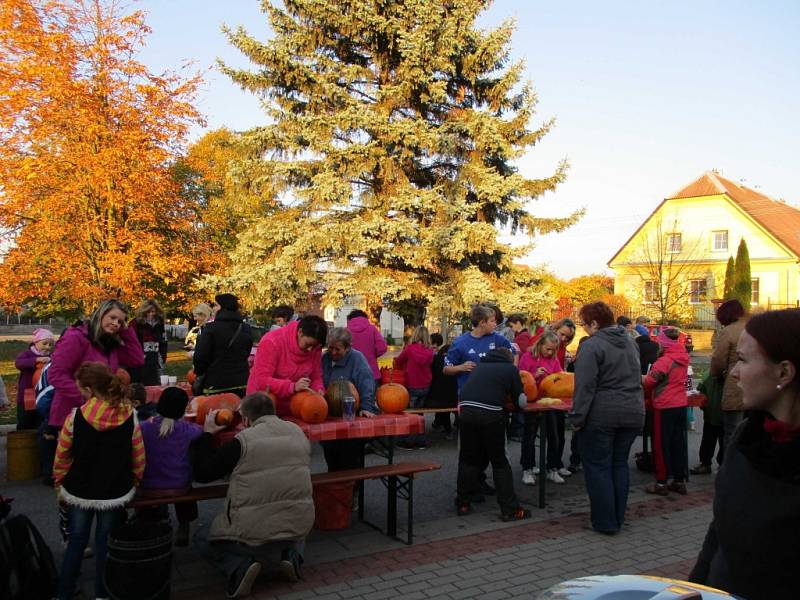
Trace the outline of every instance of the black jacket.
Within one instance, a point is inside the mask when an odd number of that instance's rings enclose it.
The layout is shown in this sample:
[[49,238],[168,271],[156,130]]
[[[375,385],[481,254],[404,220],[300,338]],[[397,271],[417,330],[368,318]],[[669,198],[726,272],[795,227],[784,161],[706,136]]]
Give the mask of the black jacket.
[[640,355],[641,374],[646,375],[649,369],[657,360],[660,347],[658,343],[648,336],[641,335],[635,339]]
[[[205,325],[197,341],[193,358],[194,370],[197,376],[206,375],[203,385],[205,389],[217,391],[241,391],[246,387],[249,374],[248,360],[253,343],[253,335],[250,326],[244,323],[240,312],[221,309],[217,314],[214,321]],[[240,324],[242,329],[235,335]],[[233,343],[228,347],[233,338]]]
[[763,429],[764,413],[756,413],[744,421],[733,435],[730,446],[725,448],[725,459],[716,478],[713,518],[696,564],[690,575],[690,581],[715,587],[750,600],[788,600],[800,597],[797,569],[800,557],[800,437],[786,443],[775,443]]
[[450,344],[442,346],[435,355],[431,366],[432,378],[426,405],[431,408],[456,408],[458,400],[457,378],[453,376],[444,375],[443,371],[445,358]]
[[461,391],[459,406],[471,409],[494,411],[502,411],[508,397],[515,405],[523,390],[519,370],[501,349],[496,349],[488,352],[475,367],[469,376]]

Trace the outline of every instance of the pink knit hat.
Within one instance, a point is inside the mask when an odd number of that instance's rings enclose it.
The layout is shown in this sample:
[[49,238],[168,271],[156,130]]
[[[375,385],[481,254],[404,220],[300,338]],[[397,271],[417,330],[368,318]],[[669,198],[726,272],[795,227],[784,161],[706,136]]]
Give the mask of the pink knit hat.
[[666,349],[673,346],[677,345],[679,341],[668,338],[664,331],[668,330],[675,329],[670,327],[666,327],[661,329],[661,330],[655,340],[660,344],[662,348]]
[[54,339],[54,334],[50,330],[43,328],[38,328],[33,331],[32,341],[34,344],[42,340],[49,339]]

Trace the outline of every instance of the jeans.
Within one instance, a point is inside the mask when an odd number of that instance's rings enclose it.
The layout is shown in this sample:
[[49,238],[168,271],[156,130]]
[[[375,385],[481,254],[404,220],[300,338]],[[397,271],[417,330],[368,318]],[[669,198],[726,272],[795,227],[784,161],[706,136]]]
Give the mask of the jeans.
[[[424,388],[408,388],[409,396],[409,408],[424,408],[426,399],[430,388],[426,387]],[[419,434],[412,434],[400,437],[402,438],[399,440],[407,444],[426,444],[427,441],[425,433]]]
[[305,545],[305,538],[273,541],[259,546],[251,546],[238,542],[225,540],[215,541],[209,541],[210,524],[203,524],[196,531],[194,537],[194,545],[203,558],[220,570],[229,580],[240,567],[246,566],[252,561],[262,562],[262,566],[267,566],[272,562],[277,563],[280,559],[280,553],[285,550],[296,550],[302,561]]
[[[547,446],[546,469],[559,469],[558,442],[556,424],[552,414],[556,411],[548,411],[543,414],[529,412],[524,414],[525,424],[521,441],[521,448],[520,463],[524,471],[533,469],[536,465],[536,441],[542,419],[545,419],[545,427],[547,438]],[[544,465],[542,471],[546,470]]]
[[519,502],[514,489],[512,470],[506,454],[506,444],[505,429],[506,419],[502,411],[477,411],[462,412],[459,425],[460,442],[457,484],[457,500],[459,504],[469,504],[472,498],[480,492],[481,476],[487,464],[491,463],[498,504],[504,514],[512,513],[519,508]]
[[63,561],[59,579],[58,596],[60,600],[72,600],[80,572],[84,550],[88,543],[92,526],[92,522],[96,517],[95,534],[95,545],[94,549],[96,569],[95,580],[95,597],[100,598],[108,596],[104,582],[104,577],[109,533],[124,520],[125,511],[121,509],[103,510],[85,509],[70,505],[68,509],[68,542]]
[[590,501],[592,526],[596,531],[611,533],[618,532],[624,521],[629,489],[629,459],[630,449],[639,432],[637,428],[620,428],[589,425],[579,431],[578,446],[582,461],[585,482]]

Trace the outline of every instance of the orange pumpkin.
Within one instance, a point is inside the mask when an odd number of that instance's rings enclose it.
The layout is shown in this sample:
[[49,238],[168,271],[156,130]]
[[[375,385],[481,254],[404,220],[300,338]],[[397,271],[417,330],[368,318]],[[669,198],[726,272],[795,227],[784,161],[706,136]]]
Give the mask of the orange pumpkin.
[[219,409],[227,409],[231,411],[238,410],[241,400],[236,394],[230,393],[221,393],[207,396],[199,396],[195,397],[194,402],[197,412],[196,419],[196,423],[203,424],[207,415],[210,410]]
[[293,417],[300,419],[302,418],[302,407],[305,401],[311,396],[319,396],[321,395],[312,390],[300,390],[292,395],[290,399],[290,411]]
[[542,380],[539,385],[539,397],[562,398],[572,398],[574,391],[574,374],[562,372],[549,375]]
[[196,376],[193,368],[187,372],[186,378],[190,386],[195,382]]
[[234,415],[233,411],[226,409],[219,409],[215,416],[215,424],[228,427],[233,423]]
[[35,388],[41,376],[43,368],[46,363],[40,362],[35,363],[35,369],[32,378],[32,387]]
[[307,423],[320,423],[326,421],[328,414],[328,406],[327,402],[322,395],[315,393],[309,393],[304,398],[300,406],[300,418]]
[[390,414],[395,414],[400,413],[408,407],[409,401],[409,393],[405,387],[396,383],[389,383],[379,387],[376,395],[377,403],[382,412]]
[[129,372],[126,369],[119,367],[116,372],[116,376],[121,379],[123,385],[130,385],[131,379]]
[[355,405],[354,414],[357,414],[359,410],[360,400],[358,392],[354,384],[350,381],[341,379],[332,381],[325,392],[325,398],[328,404],[328,414],[332,417],[341,417],[343,413],[343,401],[345,397],[352,396],[355,400]]
[[529,372],[521,369],[520,374],[523,386],[523,390],[529,402],[532,402],[536,400],[538,391],[534,376]]

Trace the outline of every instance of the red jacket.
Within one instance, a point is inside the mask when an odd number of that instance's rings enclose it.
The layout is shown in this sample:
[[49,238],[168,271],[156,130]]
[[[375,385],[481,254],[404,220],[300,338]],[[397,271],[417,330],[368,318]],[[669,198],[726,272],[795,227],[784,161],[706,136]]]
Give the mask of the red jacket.
[[645,393],[651,395],[654,409],[664,409],[682,407],[687,406],[686,385],[688,374],[689,356],[682,344],[675,343],[665,347],[663,354],[656,360],[645,380]]
[[281,417],[290,415],[289,405],[291,397],[294,393],[294,385],[301,378],[308,377],[311,381],[310,388],[323,393],[324,389],[322,376],[321,357],[321,345],[309,352],[304,352],[299,348],[297,340],[299,321],[293,321],[281,328],[270,332],[260,340],[254,364],[250,372],[247,387],[247,394],[268,389],[277,399],[276,414]]
[[405,346],[399,355],[395,358],[394,363],[397,368],[405,369],[407,388],[428,388],[432,380],[431,364],[434,357],[434,352],[433,348],[428,347],[421,343],[412,343]]
[[532,342],[532,337],[530,333],[527,329],[523,329],[515,335],[514,342],[519,346],[520,355],[524,355],[530,346]]

